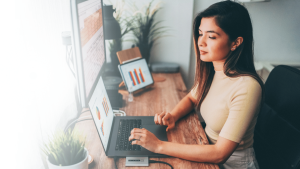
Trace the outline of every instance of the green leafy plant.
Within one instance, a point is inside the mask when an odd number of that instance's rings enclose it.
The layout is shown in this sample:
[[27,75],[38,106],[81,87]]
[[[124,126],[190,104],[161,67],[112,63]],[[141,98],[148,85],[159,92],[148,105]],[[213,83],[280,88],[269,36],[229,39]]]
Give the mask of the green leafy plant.
[[60,166],[67,166],[79,163],[80,162],[86,157],[86,152],[84,148],[85,144],[85,138],[82,138],[78,133],[74,131],[69,130],[65,133],[62,131],[58,131],[54,134],[52,139],[48,143],[43,146],[42,150],[48,158],[48,159],[52,164]]
[[132,24],[132,25],[134,29],[132,31],[135,38],[133,41],[134,41],[137,47],[139,47],[140,51],[142,55],[146,60],[149,64],[150,54],[151,50],[154,44],[159,38],[163,37],[162,35],[167,31],[166,27],[160,26],[158,25],[163,21],[155,21],[155,16],[156,18],[157,13],[161,8],[159,4],[159,2],[153,9],[152,6],[153,1],[151,1],[146,7],[143,12],[139,10],[138,9],[135,5],[130,5],[134,8],[131,10],[135,11],[133,15],[135,19],[135,20]]

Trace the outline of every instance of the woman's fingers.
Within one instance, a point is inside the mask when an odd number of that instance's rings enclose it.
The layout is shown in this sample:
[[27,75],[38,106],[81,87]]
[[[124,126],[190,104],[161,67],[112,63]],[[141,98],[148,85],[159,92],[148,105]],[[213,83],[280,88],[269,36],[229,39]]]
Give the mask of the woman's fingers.
[[160,115],[156,113],[154,117],[154,120],[155,124],[159,124],[158,121],[158,115]]
[[[146,134],[147,130],[143,128],[144,129],[134,128],[131,132],[131,134],[129,138],[129,141],[132,141],[132,145],[135,144],[142,145],[144,140],[145,137],[146,139]],[[136,140],[133,140],[134,139]]]
[[140,140],[140,138],[145,134],[139,133],[134,133],[130,135],[129,140],[130,141],[134,139],[139,140]]
[[165,115],[167,113],[163,112],[162,113],[158,115],[158,122],[161,126],[162,124],[163,126],[162,119]]
[[135,141],[132,141],[132,145],[138,144],[136,145],[141,145],[141,141],[137,140],[133,140]]
[[146,129],[142,128],[143,129],[138,128],[134,128],[131,130],[131,134],[138,133],[145,133]]
[[168,126],[166,130],[167,132],[169,129],[173,129],[175,127],[175,123],[173,117],[170,113],[167,113],[162,120],[164,125],[167,125]]
[[167,128],[166,131],[170,130],[168,129],[172,129],[176,126],[175,125],[174,123],[170,123]]
[[160,119],[161,121],[160,116],[160,114],[156,113],[154,119],[155,124],[158,124],[156,125],[160,124]]
[[162,119],[163,125],[169,125],[169,120],[171,115],[169,114],[171,113],[166,113],[164,117]]
[[159,114],[155,114],[154,119],[155,124],[163,125],[168,126],[172,123],[172,116],[171,114],[166,112],[163,112]]
[[149,131],[145,129],[134,128],[131,132],[131,136],[129,137],[129,141],[132,141],[132,145],[136,144],[141,146],[145,148],[150,151],[155,152],[157,151],[159,145],[161,145],[161,141],[152,133]]

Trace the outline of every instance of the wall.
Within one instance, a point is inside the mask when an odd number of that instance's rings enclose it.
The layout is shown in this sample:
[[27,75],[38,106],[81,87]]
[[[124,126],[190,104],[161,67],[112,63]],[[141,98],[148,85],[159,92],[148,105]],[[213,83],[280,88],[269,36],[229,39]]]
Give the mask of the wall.
[[[191,31],[192,27],[193,9],[194,0],[177,1],[171,0],[161,0],[162,9],[158,12],[156,17],[157,21],[163,21],[161,26],[165,26],[171,30],[167,32],[165,37],[158,39],[157,43],[153,46],[151,56],[150,62],[171,62],[179,64],[183,78],[186,84],[188,79],[190,60],[190,52],[192,32]],[[152,0],[147,0],[139,1],[135,0],[136,4],[137,8],[142,8]],[[132,42],[125,42],[122,49],[126,49],[131,48]],[[104,0],[104,3],[109,4],[113,4],[121,0],[110,0],[111,2],[108,0]],[[157,4],[158,0],[154,0],[153,5]],[[130,1],[130,0],[127,0],[126,3]],[[131,0],[131,2],[135,1]]]
[[299,11],[300,4],[300,0],[271,0],[270,2],[258,3],[244,3],[249,12],[251,16],[253,22],[254,36],[254,47],[255,60],[259,61],[286,62],[300,62],[300,34],[299,30],[300,24],[300,9]]
[[[300,63],[300,33],[299,29],[300,25],[300,0],[272,0],[269,2],[260,2],[244,3],[250,14],[252,20],[254,36],[254,57],[255,61],[263,61],[281,63],[293,63],[297,62]],[[198,12],[206,8],[210,5],[219,1],[217,0],[195,0],[194,5],[194,15]],[[190,71],[188,79],[187,87],[191,87],[194,81],[195,67],[195,56],[193,47],[191,48]]]

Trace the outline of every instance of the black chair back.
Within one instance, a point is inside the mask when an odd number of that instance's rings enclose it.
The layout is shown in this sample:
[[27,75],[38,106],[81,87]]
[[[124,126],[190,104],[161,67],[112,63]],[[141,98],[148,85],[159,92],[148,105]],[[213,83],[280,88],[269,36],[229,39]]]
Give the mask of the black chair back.
[[267,104],[274,110],[284,119],[286,120],[299,130],[300,130],[300,70],[292,67],[288,66],[281,65],[274,68],[270,74],[265,84],[265,103]]
[[271,72],[265,84],[265,102],[259,115],[257,121],[254,134],[254,147],[257,160],[261,169],[294,169],[300,167],[300,70],[287,66],[281,65],[274,68]]

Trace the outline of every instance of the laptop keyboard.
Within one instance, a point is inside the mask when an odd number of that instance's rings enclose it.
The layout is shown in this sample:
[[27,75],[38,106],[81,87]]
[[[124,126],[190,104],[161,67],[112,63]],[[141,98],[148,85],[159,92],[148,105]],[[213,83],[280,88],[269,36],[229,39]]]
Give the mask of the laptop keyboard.
[[117,143],[115,149],[115,150],[122,151],[139,151],[141,150],[141,146],[139,145],[133,145],[131,144],[133,140],[131,141],[129,141],[129,136],[131,135],[130,133],[133,128],[141,128],[141,119],[137,119],[131,120],[121,119],[120,122],[118,130]]

